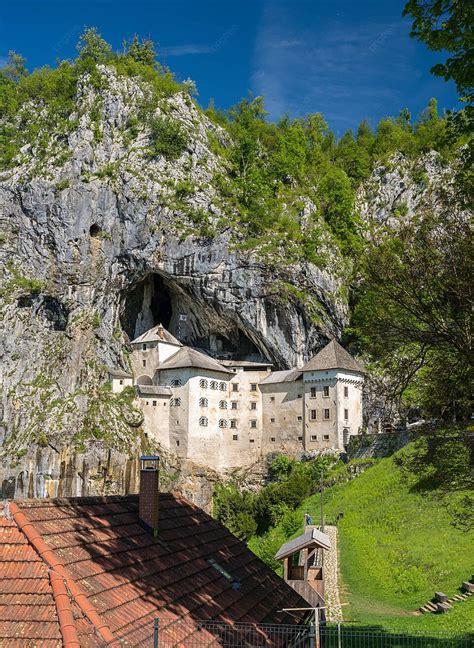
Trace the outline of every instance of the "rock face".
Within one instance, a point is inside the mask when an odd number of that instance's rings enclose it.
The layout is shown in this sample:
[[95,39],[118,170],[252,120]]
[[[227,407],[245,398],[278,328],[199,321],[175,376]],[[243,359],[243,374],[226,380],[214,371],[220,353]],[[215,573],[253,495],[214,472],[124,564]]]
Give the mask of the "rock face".
[[[278,368],[287,368],[303,362],[332,336],[338,337],[349,317],[343,276],[348,263],[328,244],[325,252],[330,261],[323,270],[303,260],[285,264],[285,251],[277,248],[270,254],[243,246],[235,207],[219,192],[216,177],[227,172],[222,152],[229,144],[227,133],[207,119],[184,92],[161,99],[154,110],[156,118],[179,123],[188,140],[180,156],[149,155],[150,128],[140,125],[140,110],[147,98],[147,87],[133,79],[120,77],[110,68],[100,67],[101,87],[97,88],[86,75],[80,83],[67,137],[51,132],[48,156],[41,156],[35,144],[25,146],[14,169],[0,175],[0,399],[1,482],[4,496],[80,495],[133,490],[136,486],[136,457],[150,446],[140,430],[141,416],[133,407],[133,394],[113,395],[106,388],[108,367],[128,369],[127,341],[159,322],[186,343],[228,353],[263,354]],[[376,174],[371,185],[359,194],[361,208],[368,219],[373,214],[383,177]],[[300,227],[316,212],[310,200],[305,197]],[[384,188],[385,204],[401,185],[396,176]],[[196,469],[180,467],[193,483]],[[209,496],[196,494],[198,502]]]
[[[51,135],[51,157],[40,160],[34,146],[24,148],[18,167],[0,176],[1,276],[1,326],[0,343],[3,458],[0,473],[4,494],[29,496],[90,494],[107,490],[133,490],[137,466],[129,464],[147,444],[140,431],[140,414],[134,410],[131,397],[117,398],[106,391],[107,367],[128,367],[126,342],[159,321],[186,343],[224,351],[264,354],[282,369],[303,361],[329,337],[338,334],[347,320],[347,305],[340,295],[341,277],[305,262],[286,267],[253,251],[239,250],[239,239],[230,223],[235,216],[214,187],[213,178],[226,164],[212,149],[229,145],[226,133],[207,119],[184,93],[172,96],[155,108],[157,115],[177,121],[188,134],[188,147],[177,159],[151,158],[145,152],[150,134],[142,129],[130,136],[130,124],[147,90],[132,79],[118,78],[110,68],[101,69],[104,87],[99,91],[90,87],[86,76],[79,85],[76,113],[70,116],[75,125],[65,142]],[[318,308],[318,318],[308,316],[306,304],[295,296],[297,289],[309,295]],[[204,234],[199,219],[207,218]]]

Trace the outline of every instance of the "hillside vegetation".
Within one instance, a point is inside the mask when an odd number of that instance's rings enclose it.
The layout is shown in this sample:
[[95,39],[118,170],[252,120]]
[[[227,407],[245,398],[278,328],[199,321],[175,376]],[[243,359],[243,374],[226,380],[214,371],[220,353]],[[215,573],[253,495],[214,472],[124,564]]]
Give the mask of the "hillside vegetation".
[[[338,516],[342,599],[350,604],[344,608],[344,618],[368,624],[413,631],[439,629],[464,632],[474,627],[474,601],[459,603],[445,616],[435,615],[414,616],[414,612],[439,590],[451,595],[458,593],[462,580],[468,580],[473,572],[474,520],[473,432],[459,427],[424,434],[390,458],[380,460],[352,480],[338,483],[326,489],[324,499],[326,522],[334,524]],[[252,539],[249,546],[272,565],[272,555],[281,543],[301,533],[304,513],[309,510],[315,521],[319,520],[320,496],[317,492],[308,498],[293,512],[300,526],[289,533],[285,521],[270,529],[266,534]],[[349,468],[337,466],[328,476],[344,473]]]

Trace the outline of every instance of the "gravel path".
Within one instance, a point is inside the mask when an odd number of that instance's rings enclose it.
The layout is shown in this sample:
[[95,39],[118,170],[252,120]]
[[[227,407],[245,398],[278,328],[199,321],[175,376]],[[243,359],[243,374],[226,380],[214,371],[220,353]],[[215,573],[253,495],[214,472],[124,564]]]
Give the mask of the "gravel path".
[[328,620],[334,622],[343,620],[341,604],[340,603],[338,585],[338,546],[337,527],[333,526],[325,526],[325,532],[329,537],[331,541],[331,549],[324,554],[324,578],[325,598]]

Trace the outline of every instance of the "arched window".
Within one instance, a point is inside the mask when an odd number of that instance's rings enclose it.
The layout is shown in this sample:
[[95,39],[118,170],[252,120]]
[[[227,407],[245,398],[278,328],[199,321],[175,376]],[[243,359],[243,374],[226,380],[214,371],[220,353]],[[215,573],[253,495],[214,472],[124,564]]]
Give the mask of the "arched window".
[[171,387],[181,387],[182,385],[182,383],[181,379],[177,378],[175,378],[171,380]]
[[227,409],[227,401],[223,400],[222,399],[219,403],[219,408],[222,409]]
[[206,379],[202,378],[199,382],[200,388],[207,388],[208,386],[208,381]]
[[203,397],[202,396],[199,400],[199,406],[202,407],[208,407],[208,399]]
[[226,391],[227,387],[226,383],[224,382],[220,382],[220,390],[222,391]]
[[199,425],[204,427],[208,426],[208,418],[204,416],[199,418]]
[[218,385],[217,381],[211,381],[210,384],[210,388],[214,390],[218,389]]
[[169,405],[177,407],[181,406],[181,398],[177,397],[178,398],[172,398]]
[[227,421],[224,419],[220,419],[219,422],[219,428],[226,428],[227,426]]

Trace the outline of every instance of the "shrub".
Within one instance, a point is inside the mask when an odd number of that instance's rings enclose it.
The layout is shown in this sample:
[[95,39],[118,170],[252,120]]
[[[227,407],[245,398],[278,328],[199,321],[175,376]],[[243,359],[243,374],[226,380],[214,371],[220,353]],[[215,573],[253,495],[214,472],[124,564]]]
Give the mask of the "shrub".
[[187,134],[179,122],[167,117],[158,116],[153,118],[150,123],[151,139],[150,154],[152,158],[163,156],[167,159],[171,160],[179,158],[186,149],[188,142],[188,138]]

